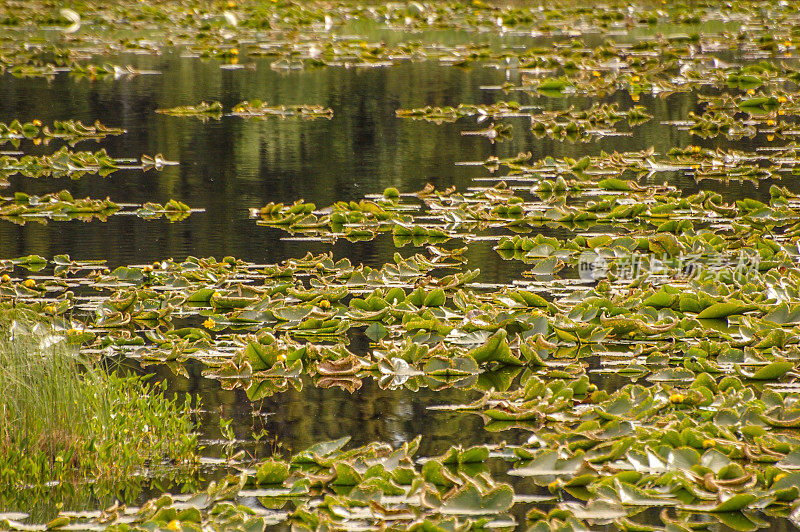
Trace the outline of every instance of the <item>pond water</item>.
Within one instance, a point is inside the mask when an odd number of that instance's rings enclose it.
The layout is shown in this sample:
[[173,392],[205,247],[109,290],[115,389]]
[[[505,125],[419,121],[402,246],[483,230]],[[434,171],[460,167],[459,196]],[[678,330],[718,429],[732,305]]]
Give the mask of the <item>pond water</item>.
[[[535,136],[527,116],[503,120],[513,127],[511,139],[494,143],[461,132],[485,128],[472,117],[443,124],[397,118],[396,109],[516,100],[547,111],[589,107],[594,102],[616,103],[624,110],[634,105],[628,92],[621,90],[610,96],[566,96],[555,98],[495,89],[505,83],[519,84],[524,75],[516,69],[480,65],[457,69],[434,61],[402,62],[386,68],[327,68],[284,72],[270,68],[271,59],[247,58],[235,69],[222,69],[219,62],[189,56],[184,49],[170,49],[157,56],[128,54],[100,59],[160,73],[113,80],[74,80],[63,72],[52,79],[4,77],[0,80],[0,122],[74,119],[126,129],[125,135],[77,144],[80,149],[105,149],[117,158],[159,153],[177,165],[149,171],[120,170],[107,177],[87,176],[79,180],[11,176],[8,191],[41,194],[64,187],[77,196],[107,197],[122,203],[165,202],[172,198],[205,210],[177,223],[117,215],[105,221],[14,224],[0,220],[0,257],[69,255],[74,260],[105,259],[110,267],[147,264],[168,258],[231,256],[258,264],[275,263],[310,253],[333,252],[334,258],[379,268],[399,252],[405,257],[420,251],[411,244],[398,249],[386,233],[364,243],[340,239],[334,244],[289,236],[285,230],[257,225],[248,211],[271,202],[290,203],[300,199],[322,206],[380,193],[389,186],[413,192],[430,183],[440,190],[454,185],[460,190],[499,183],[508,169],[491,172],[484,166],[459,164],[531,151],[533,161],[549,156],[560,158],[654,149],[657,154],[688,146],[752,151],[768,143],[763,133],[743,140],[701,139],[668,123],[703,111],[696,92],[675,93],[665,97],[642,94],[638,102],[654,117],[649,121],[588,142],[559,141]],[[201,432],[208,457],[221,454],[219,419],[230,418],[241,447],[256,456],[271,455],[277,444],[295,453],[319,441],[351,436],[353,446],[381,440],[397,445],[423,434],[420,456],[432,456],[446,452],[456,441],[465,447],[485,443],[525,444],[531,433],[523,431],[488,432],[477,414],[436,409],[440,405],[469,403],[483,395],[470,389],[389,389],[368,378],[357,391],[317,387],[307,378],[301,386],[251,403],[242,389],[223,390],[218,381],[204,378],[200,364],[187,364],[189,379],[159,365],[147,368],[167,380],[171,391],[197,394],[203,409]],[[273,105],[316,104],[333,109],[333,118],[312,120],[285,119],[243,120],[232,115],[206,121],[156,114],[156,109],[220,100],[226,110],[241,101],[260,99]],[[645,178],[643,184],[669,183],[687,195],[702,190],[718,191],[727,203],[745,197],[768,201],[770,183],[698,181],[678,169]],[[496,241],[472,241],[465,253],[469,266],[481,268],[479,283],[506,283],[520,278],[528,264],[503,259],[493,248]],[[629,380],[618,376],[595,374],[590,379],[601,389],[614,390]],[[516,36],[503,42],[499,37],[483,38],[512,47],[542,45],[546,40]],[[367,352],[371,341],[360,332],[349,335],[349,350],[358,355]],[[420,37],[461,43],[475,35],[433,33]],[[203,471],[203,479],[219,478],[226,470],[209,464]],[[544,234],[569,234],[564,228],[541,228]],[[265,429],[269,437],[256,443],[253,431]],[[38,146],[25,153],[50,153],[52,146]],[[783,182],[791,191],[800,192],[797,182]],[[792,529],[788,522],[778,521],[775,529]],[[400,37],[390,31],[380,35],[389,40]]]
[[[456,164],[531,151],[533,159],[643,150],[653,146],[658,153],[693,144],[751,150],[761,139],[702,141],[663,122],[681,119],[699,108],[694,94],[675,94],[664,99],[643,95],[640,101],[655,118],[625,134],[580,144],[535,138],[523,118],[512,120],[513,139],[492,144],[482,137],[461,136],[460,131],[479,129],[473,118],[442,125],[397,118],[395,109],[515,100],[547,110],[585,107],[595,99],[581,96],[553,99],[481,89],[519,80],[520,72],[477,66],[463,70],[428,62],[401,63],[390,68],[338,68],[284,73],[271,69],[269,59],[255,59],[242,70],[222,70],[217,62],[187,57],[176,50],[161,57],[127,55],[114,61],[162,73],[129,79],[74,82],[65,73],[52,80],[4,78],[0,98],[0,121],[41,119],[44,123],[71,118],[124,128],[128,134],[78,146],[83,149],[104,149],[118,157],[160,153],[181,164],[150,172],[121,170],[106,178],[94,177],[78,181],[13,178],[10,190],[42,195],[55,185],[67,188],[76,196],[108,197],[122,203],[167,202],[171,197],[206,210],[179,223],[120,216],[105,221],[15,225],[0,222],[0,257],[36,254],[47,257],[65,253],[78,260],[106,259],[110,266],[144,264],[167,258],[232,256],[257,263],[271,263],[332,249],[335,257],[380,268],[397,252],[414,254],[413,246],[398,250],[389,236],[362,243],[341,239],[335,244],[293,239],[280,229],[256,226],[248,212],[271,201],[289,203],[302,198],[321,206],[358,199],[393,186],[404,191],[419,190],[429,182],[438,188],[474,186],[474,178],[502,179],[503,171],[491,174],[483,167]],[[289,449],[302,449],[316,441],[350,434],[360,443],[378,440],[399,441],[436,431],[422,441],[434,455],[457,436],[465,445],[483,442],[487,436],[474,416],[432,414],[425,406],[448,402],[468,402],[468,392],[459,401],[432,392],[382,391],[372,383],[354,395],[338,390],[319,390],[306,386],[302,391],[276,395],[261,410],[269,415],[268,427]],[[218,100],[227,108],[239,102],[258,98],[276,105],[313,103],[334,109],[333,119],[246,121],[231,116],[205,122],[155,114],[156,109]],[[250,431],[251,406],[242,393],[224,391],[198,374],[190,382],[165,372],[177,391],[201,391],[203,402],[241,420],[241,434]],[[492,250],[493,243],[475,242],[468,249],[469,264],[480,265],[482,282],[495,283],[517,278],[526,265],[504,260]],[[769,198],[769,185],[707,183],[701,188],[719,192],[728,200],[744,197]],[[676,171],[668,181],[689,193],[700,188],[692,178]],[[603,101],[631,106],[629,94],[619,92]]]
[[[105,148],[119,158],[158,153],[181,164],[158,172],[121,170],[108,177],[73,182],[14,178],[10,190],[37,193],[49,192],[54,184],[65,186],[76,196],[110,197],[114,201],[136,203],[177,199],[206,211],[179,224],[124,217],[88,224],[78,221],[48,225],[30,224],[20,227],[4,222],[0,227],[0,255],[10,257],[35,253],[48,257],[64,252],[81,259],[107,259],[110,265],[145,263],[171,256],[178,260],[190,256],[232,256],[253,262],[277,262],[312,251],[325,251],[331,246],[288,239],[283,231],[255,226],[247,211],[272,201],[290,203],[300,198],[324,206],[339,201],[356,200],[390,186],[406,191],[419,190],[428,182],[440,188],[455,185],[460,190],[472,185],[474,177],[493,177],[483,167],[455,166],[458,161],[484,161],[488,156],[509,157],[530,150],[534,160],[547,156],[580,158],[605,152],[642,150],[653,146],[658,153],[686,145],[747,149],[764,143],[760,138],[732,142],[720,138],[705,142],[662,122],[682,119],[698,108],[695,94],[681,93],[662,99],[643,95],[638,104],[646,106],[655,118],[624,135],[601,138],[595,142],[575,143],[536,138],[526,125],[527,119],[508,120],[514,127],[513,139],[492,145],[483,138],[459,135],[462,130],[478,129],[473,118],[442,125],[396,118],[395,109],[515,100],[547,110],[585,107],[596,99],[580,96],[555,99],[480,89],[520,79],[519,72],[477,66],[467,69],[451,68],[432,62],[401,63],[391,68],[356,69],[337,68],[285,73],[270,69],[268,60],[255,59],[244,70],[221,70],[218,63],[171,54],[156,58],[131,56],[116,61],[163,73],[119,80],[75,81],[62,74],[51,80],[4,77],[0,113],[5,120],[102,120],[105,125],[125,128],[128,134],[79,146],[83,149]],[[227,107],[255,97],[276,105],[315,103],[334,109],[332,120],[285,120],[245,121],[231,116],[205,123],[155,114],[155,109],[218,100]],[[335,256],[374,265],[383,264],[396,250],[388,238],[361,244],[342,242],[334,250]],[[514,268],[485,246],[470,246],[470,258],[481,265],[485,283],[505,279]],[[743,197],[768,198],[769,185],[738,184],[732,187],[709,181],[702,188],[720,192],[728,199]],[[676,172],[668,181],[689,193],[699,188],[692,178]],[[630,96],[621,91],[603,101],[630,107]]]

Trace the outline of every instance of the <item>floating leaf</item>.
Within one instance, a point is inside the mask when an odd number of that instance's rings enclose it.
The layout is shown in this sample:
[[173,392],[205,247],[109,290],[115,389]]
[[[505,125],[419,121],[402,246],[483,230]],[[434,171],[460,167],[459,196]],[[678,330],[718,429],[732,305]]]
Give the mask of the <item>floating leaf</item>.
[[507,339],[507,333],[505,329],[498,329],[483,345],[472,350],[467,354],[471,357],[479,364],[483,364],[487,362],[498,362],[502,364],[521,365],[523,364],[517,357],[512,354]]

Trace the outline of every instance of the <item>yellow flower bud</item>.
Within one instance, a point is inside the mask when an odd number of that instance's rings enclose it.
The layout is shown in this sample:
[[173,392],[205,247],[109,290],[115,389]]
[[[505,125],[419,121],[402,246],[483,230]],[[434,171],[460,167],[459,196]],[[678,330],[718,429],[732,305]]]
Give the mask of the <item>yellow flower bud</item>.
[[669,402],[672,404],[682,404],[685,400],[685,396],[682,394],[671,394],[669,398]]

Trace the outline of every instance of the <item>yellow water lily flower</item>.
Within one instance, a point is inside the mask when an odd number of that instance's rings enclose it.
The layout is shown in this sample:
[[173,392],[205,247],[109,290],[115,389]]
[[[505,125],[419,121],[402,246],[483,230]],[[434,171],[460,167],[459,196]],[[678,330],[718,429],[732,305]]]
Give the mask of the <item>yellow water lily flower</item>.
[[669,402],[672,404],[682,404],[685,400],[685,396],[682,394],[671,394],[669,398]]
[[215,327],[216,323],[212,318],[208,318],[203,322],[203,326],[208,329],[211,329]]

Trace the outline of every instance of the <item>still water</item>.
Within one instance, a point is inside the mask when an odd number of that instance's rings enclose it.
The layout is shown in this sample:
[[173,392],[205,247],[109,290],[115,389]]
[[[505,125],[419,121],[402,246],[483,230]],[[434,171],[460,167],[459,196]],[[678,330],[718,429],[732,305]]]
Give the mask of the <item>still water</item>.
[[[388,68],[356,69],[339,68],[283,73],[270,69],[268,60],[255,60],[250,68],[223,71],[217,63],[173,54],[155,58],[133,56],[114,59],[119,63],[163,72],[129,79],[88,81],[60,75],[53,79],[16,79],[6,74],[0,87],[0,121],[78,119],[127,129],[127,134],[100,142],[79,143],[80,150],[105,148],[113,157],[131,157],[159,153],[181,165],[148,172],[121,170],[106,178],[90,177],[81,180],[12,178],[12,190],[38,194],[66,187],[76,196],[109,197],[116,202],[164,202],[173,197],[205,212],[178,224],[120,217],[104,222],[31,223],[21,227],[5,222],[0,226],[0,257],[37,253],[45,257],[66,252],[76,259],[107,259],[111,265],[140,263],[171,257],[232,255],[248,261],[275,262],[310,251],[328,250],[328,245],[282,240],[283,231],[259,227],[248,217],[248,209],[262,206],[271,201],[289,203],[301,198],[323,207],[340,200],[356,200],[392,185],[403,191],[416,191],[429,182],[439,187],[472,185],[472,178],[488,175],[483,167],[455,166],[457,161],[479,161],[493,154],[502,157],[529,150],[535,159],[549,155],[580,157],[594,153],[654,148],[663,154],[671,147],[705,143],[661,122],[682,118],[696,106],[695,95],[678,94],[662,99],[642,95],[641,101],[656,118],[633,129],[630,136],[605,137],[593,143],[571,143],[535,138],[523,119],[511,120],[513,139],[492,145],[486,138],[459,135],[463,130],[480,129],[472,118],[441,125],[396,118],[395,110],[400,108],[519,99],[520,103],[554,109],[591,105],[585,97],[550,99],[480,89],[509,80],[518,81],[520,73],[477,66],[467,70],[442,66],[434,62],[404,63]],[[228,109],[240,101],[257,98],[272,104],[319,104],[334,109],[334,118],[305,121],[294,119],[244,120],[233,116],[207,122],[156,114],[155,109],[218,100]],[[382,263],[396,251],[389,240],[357,244],[341,243],[334,250],[336,256],[371,264]],[[470,252],[487,276],[499,277],[505,273],[501,259],[479,247]],[[618,92],[606,101],[619,103],[624,108],[631,105],[628,93]],[[741,193],[757,197],[768,194],[768,187],[756,192],[746,183]],[[733,145],[721,138],[705,145]],[[686,189],[696,188],[694,181],[679,183]],[[50,147],[39,147],[41,154],[53,151]]]
[[[290,203],[301,198],[323,207],[340,200],[356,200],[391,186],[410,193],[432,182],[437,188],[474,186],[474,178],[491,176],[483,166],[459,166],[454,163],[532,152],[534,160],[547,156],[580,158],[605,152],[654,149],[658,152],[692,144],[753,149],[748,140],[730,142],[721,137],[704,142],[661,122],[680,119],[697,108],[696,94],[676,94],[662,99],[643,95],[640,102],[656,117],[623,136],[606,137],[586,144],[537,139],[523,119],[511,119],[513,139],[494,144],[481,137],[462,136],[460,131],[481,129],[473,118],[442,125],[396,118],[395,109],[512,100],[550,110],[592,105],[586,97],[552,99],[481,89],[508,81],[519,83],[520,72],[480,66],[464,69],[443,66],[435,62],[404,63],[387,68],[353,69],[335,67],[308,71],[276,72],[267,60],[255,60],[238,69],[221,69],[219,63],[185,56],[177,50],[162,56],[120,56],[110,60],[161,73],[116,80],[75,80],[62,73],[51,80],[3,77],[0,87],[0,122],[74,119],[127,129],[126,135],[77,145],[81,150],[105,148],[114,158],[159,154],[181,164],[147,172],[120,170],[105,178],[87,175],[80,180],[12,177],[9,192],[46,193],[66,187],[75,197],[107,197],[121,203],[165,202],[172,197],[204,211],[176,224],[127,216],[110,217],[109,221],[14,224],[0,220],[0,258],[36,254],[48,257],[65,253],[76,259],[106,259],[111,267],[191,256],[231,256],[259,263],[272,263],[314,252],[333,251],[335,258],[348,257],[352,262],[380,266],[398,252],[406,256],[417,251],[412,247],[396,249],[389,235],[362,244],[341,241],[334,245],[287,239],[284,231],[257,226],[247,210],[272,202]],[[245,444],[253,454],[268,454],[277,441],[286,449],[298,451],[317,441],[351,435],[356,446],[377,440],[398,443],[423,434],[422,455],[440,454],[452,445],[525,440],[526,434],[486,432],[478,415],[429,410],[432,405],[466,403],[476,398],[474,391],[384,390],[371,380],[353,394],[340,389],[316,389],[311,382],[252,404],[242,391],[227,391],[201,376],[201,368],[189,366],[190,378],[177,377],[161,366],[156,371],[176,390],[199,394],[206,413],[202,430],[211,455],[215,452],[219,417],[233,418],[236,436],[245,440],[262,427],[270,436],[262,442]],[[155,109],[218,100],[228,109],[242,100],[260,99],[273,105],[317,104],[334,109],[334,118],[304,121],[296,119],[243,120],[233,116],[205,122],[156,114]],[[481,283],[518,278],[524,264],[504,261],[485,243],[477,242],[467,252],[470,266],[482,269]],[[768,185],[739,184],[732,186],[703,182],[703,188],[719,190],[727,199],[741,195],[768,199]],[[694,181],[676,173],[670,179],[688,194],[699,187]],[[627,92],[618,92],[604,101],[626,108],[632,104]],[[355,337],[350,350],[366,349],[366,339]],[[39,146],[39,153],[49,153],[59,146]]]

